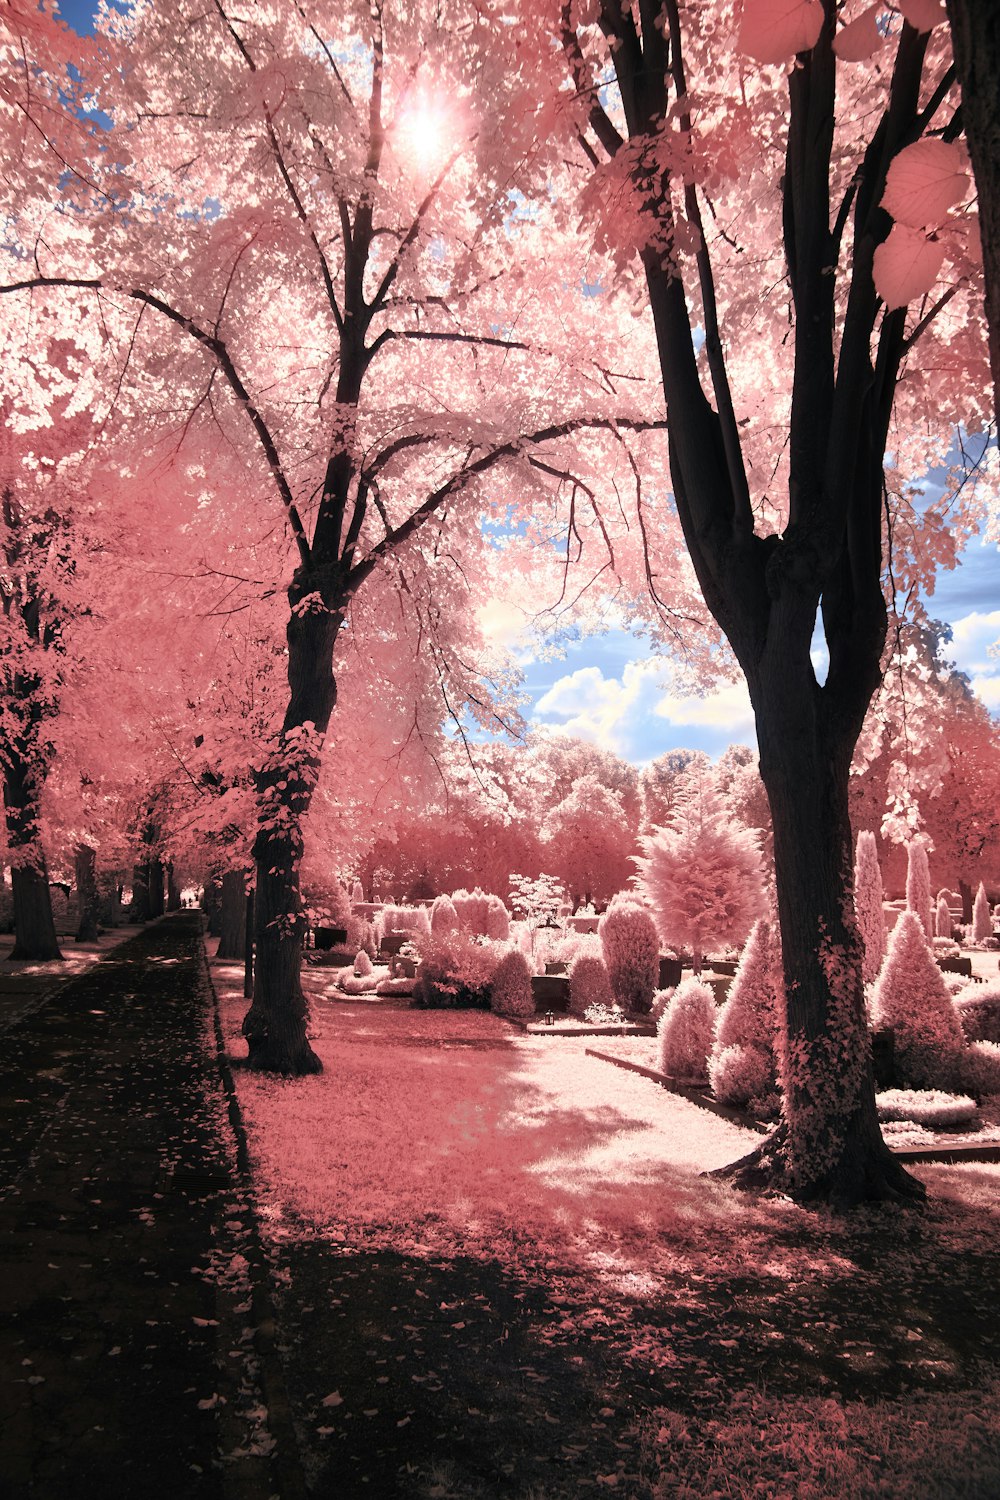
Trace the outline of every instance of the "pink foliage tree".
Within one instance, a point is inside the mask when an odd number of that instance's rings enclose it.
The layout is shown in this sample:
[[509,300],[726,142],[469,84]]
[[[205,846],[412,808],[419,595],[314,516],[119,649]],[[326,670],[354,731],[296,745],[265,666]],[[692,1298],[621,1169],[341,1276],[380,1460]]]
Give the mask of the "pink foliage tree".
[[635,843],[634,831],[624,813],[620,796],[592,775],[584,775],[574,782],[568,795],[551,810],[542,827],[545,866],[562,879],[576,906],[583,901],[606,901],[626,884],[631,871],[630,856]]
[[691,952],[698,973],[710,943],[739,945],[765,906],[757,835],[728,818],[721,796],[706,779],[698,778],[686,787],[668,824],[640,837],[641,855],[634,858],[639,870],[638,885],[654,912],[662,941]]

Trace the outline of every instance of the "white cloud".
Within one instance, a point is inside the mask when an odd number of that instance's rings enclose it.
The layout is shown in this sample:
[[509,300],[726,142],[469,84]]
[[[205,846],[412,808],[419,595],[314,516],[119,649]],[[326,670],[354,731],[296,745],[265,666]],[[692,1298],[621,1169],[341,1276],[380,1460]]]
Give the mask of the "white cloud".
[[703,696],[673,693],[668,686],[669,666],[656,659],[626,662],[619,677],[605,676],[600,666],[584,666],[560,678],[536,702],[534,717],[565,733],[582,738],[632,760],[652,758],[671,745],[686,745],[716,753],[732,741],[754,742],[753,714],[744,682],[726,683]]
[[987,612],[974,611],[957,619],[952,622],[953,639],[949,646],[945,646],[946,653],[952,655],[960,669],[974,676],[978,674],[991,676],[1000,672],[1000,663],[990,657],[988,648],[1000,641],[1000,609]]

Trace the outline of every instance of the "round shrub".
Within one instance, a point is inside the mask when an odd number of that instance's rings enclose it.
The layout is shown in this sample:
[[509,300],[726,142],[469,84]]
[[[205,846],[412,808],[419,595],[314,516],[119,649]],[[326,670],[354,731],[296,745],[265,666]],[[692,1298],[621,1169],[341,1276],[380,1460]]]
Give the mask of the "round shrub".
[[531,974],[528,964],[523,954],[516,948],[506,953],[494,971],[491,984],[491,1009],[500,1016],[522,1018],[533,1015],[535,1009],[532,991]]
[[930,1128],[952,1126],[969,1123],[976,1118],[977,1110],[975,1100],[967,1096],[949,1094],[938,1090],[894,1089],[879,1093],[875,1098],[880,1121],[908,1121]]
[[455,905],[449,896],[442,894],[435,898],[431,908],[430,919],[431,932],[432,938],[436,940],[443,939],[447,934],[457,931],[461,924]]
[[898,1082],[914,1087],[948,1087],[953,1080],[964,1038],[954,1003],[931,952],[919,917],[912,911],[902,912],[890,937],[887,954],[873,993],[872,1010],[875,1027],[890,1027],[894,1034],[894,1064]]
[[1000,1044],[992,1042],[972,1042],[960,1056],[957,1085],[980,1099],[1000,1093]]
[[485,920],[485,935],[494,941],[507,942],[510,936],[510,912],[498,896],[492,894],[488,896]]
[[982,1041],[1000,1043],[1000,980],[982,984],[966,984],[955,997],[954,1003],[965,1037],[970,1041]]
[[572,1013],[582,1015],[591,1006],[599,1004],[610,1008],[613,999],[607,967],[603,958],[598,954],[583,952],[572,961],[569,971],[570,998],[569,1007]]
[[360,977],[365,977],[370,976],[373,972],[373,966],[371,958],[365,950],[361,949],[357,954],[354,961],[353,971],[355,976]]
[[478,887],[472,892],[463,889],[453,892],[452,901],[462,926],[470,933],[487,936],[489,917],[489,896]]
[[683,1081],[701,1082],[707,1078],[707,1058],[712,1045],[716,1021],[716,1007],[712,990],[700,980],[690,976],[678,985],[658,1024],[658,1054],[660,1070],[665,1074]]
[[469,1007],[488,1008],[490,1000],[490,986],[499,957],[494,945],[476,940],[461,931],[449,935],[445,942],[433,942],[426,948],[417,971],[418,984],[414,996],[422,1006],[436,1008]]
[[665,989],[659,989],[654,992],[650,1013],[650,1019],[658,1026],[676,990],[672,987]]
[[626,1010],[642,1013],[649,1011],[659,975],[659,941],[656,925],[649,911],[636,898],[616,897],[600,921],[598,930],[614,998]]
[[775,1088],[775,1073],[774,1060],[770,1055],[751,1045],[735,1044],[713,1052],[709,1064],[709,1078],[714,1095],[719,1102],[745,1108],[751,1101],[771,1097]]

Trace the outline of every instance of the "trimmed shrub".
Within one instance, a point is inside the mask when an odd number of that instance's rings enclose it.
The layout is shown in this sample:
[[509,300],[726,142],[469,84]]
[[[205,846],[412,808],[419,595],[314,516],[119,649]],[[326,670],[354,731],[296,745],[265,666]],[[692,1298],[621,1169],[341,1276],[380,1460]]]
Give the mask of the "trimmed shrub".
[[598,932],[614,998],[624,1009],[641,1013],[649,1012],[659,976],[659,940],[656,925],[649,911],[635,898],[617,896],[599,922]]
[[523,954],[517,948],[509,950],[500,961],[493,974],[491,985],[491,1009],[500,1016],[523,1018],[533,1015],[535,1008],[533,999],[530,968]]
[[918,916],[911,910],[902,913],[891,935],[886,957],[873,993],[872,1011],[875,1027],[890,1027],[894,1034],[894,1063],[898,1081],[914,1087],[948,1087],[954,1077],[964,1039],[956,1008],[931,952]]
[[982,1041],[1000,1043],[1000,979],[982,984],[965,984],[955,997],[955,1006],[965,1037],[970,1041]]
[[431,938],[430,918],[426,908],[401,905],[385,905],[376,915],[376,934],[380,943],[391,934],[405,933],[412,935],[415,939],[429,942]]
[[569,1006],[571,1013],[581,1015],[591,1006],[599,1004],[609,1008],[612,1003],[612,992],[607,967],[599,953],[583,952],[575,958],[569,968],[570,995]]
[[752,1046],[769,1055],[774,1054],[777,1010],[776,973],[777,957],[771,923],[760,918],[754,925],[739,963],[726,1001],[719,1013],[713,1052],[735,1045]]
[[713,993],[709,986],[690,976],[678,985],[670,1002],[662,1014],[657,1030],[659,1068],[665,1074],[682,1081],[701,1082],[708,1078],[708,1055],[712,1045],[716,1021],[716,1007]]
[[992,934],[992,922],[991,911],[983,883],[980,882],[975,899],[973,911],[972,936],[975,943],[984,943]]
[[719,1102],[743,1108],[755,1100],[770,1099],[775,1090],[775,1067],[773,1057],[755,1046],[736,1043],[712,1053],[709,1063],[709,1078],[714,1095]]
[[361,995],[375,992],[378,980],[374,974],[360,976],[348,971],[341,975],[338,981],[338,986],[343,992],[353,995]]
[[658,1027],[661,1019],[669,1004],[675,992],[675,987],[655,991],[649,1017]]
[[373,972],[373,966],[371,958],[365,950],[361,948],[356,955],[353,968],[354,975],[358,977],[365,977],[370,976]]
[[935,914],[935,939],[950,939],[952,928],[951,912],[944,892],[939,892],[937,899]]
[[854,873],[854,902],[857,921],[863,944],[863,981],[870,984],[876,979],[885,953],[886,933],[883,906],[883,888],[875,835],[867,830],[860,830],[857,837]]
[[478,887],[472,892],[463,889],[453,892],[452,901],[462,926],[470,933],[487,935],[489,918],[489,896]]
[[377,980],[374,993],[381,996],[410,996],[414,994],[417,982],[415,978],[402,976],[392,977],[387,976]]
[[353,884],[351,899],[352,904],[359,904],[364,903],[364,892],[360,880],[355,880]]
[[508,942],[510,935],[510,913],[499,896],[492,894],[487,897],[487,907],[485,923],[485,935],[493,941]]
[[926,845],[918,840],[907,845],[908,865],[906,888],[906,903],[908,911],[915,913],[922,926],[926,938],[929,942],[934,935],[933,916],[928,861]]
[[431,908],[430,917],[431,936],[436,941],[442,940],[450,933],[457,931],[461,925],[459,917],[453,901],[449,896],[442,894],[435,898]]
[[422,1006],[436,1008],[469,1007],[488,1008],[490,1001],[490,985],[500,957],[496,946],[486,942],[479,942],[462,931],[448,935],[447,941],[431,943],[425,950],[417,972],[416,998]]
[[892,1089],[875,1095],[879,1121],[909,1121],[929,1128],[953,1126],[972,1122],[978,1113],[975,1100],[967,1096],[949,1094],[938,1090]]
[[987,1096],[1000,1094],[1000,1043],[983,1041],[971,1043],[960,1055],[958,1073],[958,1085],[980,1100]]

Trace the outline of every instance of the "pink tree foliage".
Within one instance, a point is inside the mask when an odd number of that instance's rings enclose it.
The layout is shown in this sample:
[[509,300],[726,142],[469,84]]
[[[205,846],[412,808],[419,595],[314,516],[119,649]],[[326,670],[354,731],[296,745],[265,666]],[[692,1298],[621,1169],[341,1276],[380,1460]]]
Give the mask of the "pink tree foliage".
[[902,913],[891,935],[883,967],[877,980],[872,1003],[872,1016],[874,1025],[891,1028],[894,1034],[894,1059],[900,1082],[911,1086],[948,1088],[954,1083],[963,1041],[963,1031],[950,993],[935,961],[920,918],[913,910]]
[[862,972],[865,984],[874,982],[879,972],[885,952],[886,934],[883,907],[883,888],[875,834],[862,828],[857,834],[854,873],[854,906],[863,946]]
[[551,810],[542,827],[545,867],[560,876],[576,906],[585,901],[606,901],[625,885],[631,872],[630,858],[635,842],[634,832],[625,815],[620,796],[592,775],[585,775],[574,782],[568,795]]
[[906,890],[907,910],[917,915],[928,941],[934,934],[932,901],[928,859],[926,845],[922,840],[914,840],[907,845],[908,860]]
[[638,886],[654,911],[662,942],[691,952],[698,972],[709,945],[716,943],[738,945],[765,906],[757,834],[736,824],[728,815],[719,793],[702,777],[686,785],[667,826],[654,829],[640,838],[641,855],[636,857]]

